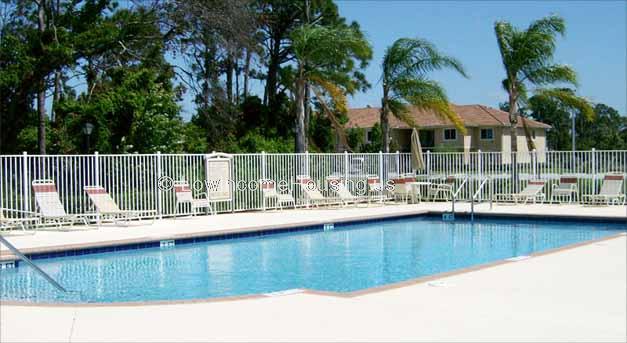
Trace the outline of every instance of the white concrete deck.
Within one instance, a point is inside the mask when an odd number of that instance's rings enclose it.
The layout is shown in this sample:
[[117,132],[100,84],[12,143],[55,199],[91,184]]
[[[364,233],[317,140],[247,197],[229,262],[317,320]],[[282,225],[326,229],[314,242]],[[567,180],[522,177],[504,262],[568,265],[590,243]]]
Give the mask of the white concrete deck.
[[[57,307],[0,305],[0,342],[29,341],[99,341],[359,341],[612,341],[623,342],[627,340],[627,238],[623,236],[528,259],[446,277],[434,282],[419,283],[350,298],[301,293],[275,297],[171,305],[88,307],[79,306]],[[61,246],[113,242],[235,230],[266,228],[341,221],[374,216],[398,215],[450,209],[450,204],[423,204],[417,205],[387,206],[360,208],[244,213],[161,221],[154,224],[123,228],[108,226],[98,230],[78,232],[39,232],[35,235],[8,237],[21,249],[48,249]],[[585,216],[625,218],[625,207],[546,206],[542,205],[498,206],[490,211],[485,204],[476,208],[478,213]],[[466,211],[468,204],[458,204],[457,211]]]

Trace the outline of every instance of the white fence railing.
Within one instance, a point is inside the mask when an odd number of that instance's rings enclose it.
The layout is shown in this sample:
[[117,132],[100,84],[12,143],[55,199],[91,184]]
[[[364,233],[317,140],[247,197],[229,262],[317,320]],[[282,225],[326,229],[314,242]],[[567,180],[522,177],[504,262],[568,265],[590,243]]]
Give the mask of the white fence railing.
[[[90,211],[90,203],[83,189],[87,185],[102,185],[123,209],[146,210],[157,210],[162,217],[177,214],[175,196],[173,190],[163,190],[158,187],[159,179],[164,176],[177,180],[185,180],[192,184],[205,181],[205,154],[141,154],[113,155],[96,153],[92,155],[0,155],[0,207],[24,211],[35,211],[31,182],[37,179],[51,179],[55,181],[61,199],[68,213],[86,213]],[[458,200],[469,200],[483,179],[491,177],[495,193],[510,193],[518,190],[525,181],[532,179],[543,179],[549,181],[545,191],[549,199],[552,187],[562,175],[578,177],[580,194],[592,194],[598,191],[603,175],[612,172],[627,173],[627,151],[558,151],[504,154],[500,152],[444,153],[424,153],[425,169],[417,172],[417,178],[440,179],[450,175],[465,175],[469,178]],[[262,179],[271,179],[284,182],[295,197],[297,206],[304,204],[303,198],[295,184],[297,175],[308,175],[324,189],[327,176],[338,176],[348,180],[365,182],[367,175],[376,175],[385,181],[397,175],[413,172],[409,153],[366,153],[360,154],[334,153],[273,154],[267,153],[233,155],[233,174],[234,196],[231,202],[218,204],[217,212],[258,210],[262,208],[262,191],[253,184]],[[512,168],[515,168],[518,182],[512,183]],[[353,193],[364,192],[365,187],[354,187]],[[481,198],[487,199],[489,190],[485,186]]]

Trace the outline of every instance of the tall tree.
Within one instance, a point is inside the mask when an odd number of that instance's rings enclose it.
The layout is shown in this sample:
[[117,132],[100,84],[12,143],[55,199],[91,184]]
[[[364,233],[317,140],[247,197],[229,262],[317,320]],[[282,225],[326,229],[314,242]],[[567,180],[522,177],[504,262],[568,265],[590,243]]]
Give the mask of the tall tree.
[[342,126],[337,119],[334,112],[329,105],[329,101],[341,112],[346,110],[346,94],[367,86],[364,76],[358,70],[366,66],[372,55],[372,50],[367,40],[363,37],[356,24],[349,26],[337,26],[331,27],[308,24],[300,27],[294,31],[291,37],[294,54],[296,61],[296,69],[294,73],[294,85],[293,89],[296,113],[296,152],[303,152],[307,151],[307,135],[305,122],[306,90],[305,84],[309,84],[314,94],[322,105],[327,115],[340,135],[345,138]]
[[382,145],[384,152],[389,152],[390,135],[389,122],[389,114],[393,115],[411,126],[416,126],[413,120],[408,114],[408,104],[421,109],[433,111],[437,114],[452,121],[459,130],[465,133],[465,128],[460,118],[451,108],[444,89],[436,82],[427,78],[428,73],[435,70],[452,69],[467,78],[467,74],[461,63],[455,58],[442,54],[428,41],[421,39],[402,38],[397,40],[386,50],[382,64],[382,79],[383,92],[381,110]]
[[[565,34],[565,22],[560,16],[550,16],[532,22],[526,30],[519,30],[506,21],[496,21],[494,28],[506,77],[503,81],[502,86],[508,94],[511,150],[516,152],[517,128],[520,114],[518,108],[528,100],[528,88],[537,87],[532,91],[538,95],[557,99],[578,109],[585,115],[591,116],[593,112],[589,103],[571,92],[556,88],[548,89],[540,87],[561,83],[577,86],[577,77],[575,71],[569,66],[552,62],[556,46],[556,36]],[[524,120],[522,122],[529,150],[534,150],[535,146]]]

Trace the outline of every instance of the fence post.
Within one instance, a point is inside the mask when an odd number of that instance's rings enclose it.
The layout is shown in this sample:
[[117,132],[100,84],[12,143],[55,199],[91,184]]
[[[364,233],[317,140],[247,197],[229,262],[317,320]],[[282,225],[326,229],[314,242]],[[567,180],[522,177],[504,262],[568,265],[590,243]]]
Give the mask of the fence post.
[[28,183],[29,177],[28,158],[26,150],[24,151],[22,157],[23,178],[22,183],[23,183],[22,196],[22,206],[21,206],[23,211],[29,211],[30,207],[30,203],[28,194],[29,186],[29,181]]
[[264,151],[261,152],[262,158],[262,179],[266,180],[265,179],[267,178],[266,169],[267,163],[266,156],[266,152]]
[[344,176],[345,182],[349,182],[346,180],[348,180],[349,158],[349,156],[347,151],[345,149],[344,154],[344,165],[345,169]]
[[426,156],[426,164],[425,169],[427,178],[429,178],[431,173],[431,167],[430,169],[431,162],[430,164],[431,156],[431,152],[428,150],[427,149]]
[[396,157],[397,173],[400,178],[401,173],[400,160],[400,153],[397,149],[396,153]]
[[102,186],[100,182],[99,165],[99,155],[98,151],[95,151],[94,154],[94,181],[95,185]]
[[384,181],[384,160],[382,151],[379,151],[379,179],[381,183],[382,185]]
[[531,156],[532,160],[531,159],[532,167],[532,171],[533,179],[539,178],[537,176],[537,150],[533,148]]
[[305,152],[305,159],[304,163],[305,163],[304,169],[305,175],[309,175],[311,177],[310,173],[309,172],[309,154],[308,150],[306,151]]
[[592,148],[591,153],[591,169],[592,179],[592,193],[590,194],[597,194],[597,190],[596,183],[597,177],[596,172],[597,174],[596,159],[596,152],[595,148]]
[[157,208],[157,212],[159,219],[161,219],[163,214],[162,207],[162,192],[160,188],[160,182],[162,175],[162,168],[161,153],[159,150],[156,155],[157,155]]

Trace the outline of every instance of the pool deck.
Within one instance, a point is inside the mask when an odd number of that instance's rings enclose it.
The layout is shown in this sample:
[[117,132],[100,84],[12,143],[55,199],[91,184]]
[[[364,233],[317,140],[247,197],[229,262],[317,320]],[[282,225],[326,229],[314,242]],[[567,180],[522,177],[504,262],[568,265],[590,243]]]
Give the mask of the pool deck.
[[[616,237],[511,262],[494,264],[487,268],[477,268],[373,292],[366,292],[353,297],[332,296],[307,292],[285,295],[225,301],[203,301],[179,304],[107,306],[21,306],[0,303],[0,342],[30,341],[84,342],[89,341],[356,341],[627,341],[627,237],[623,234]],[[444,211],[450,209],[450,204],[424,203],[416,205],[384,206],[362,208],[294,210],[228,214],[158,221],[152,225],[132,225],[128,227],[104,226],[98,230],[75,232],[41,232],[26,236],[8,236],[9,240],[21,249],[35,251],[159,239],[223,233],[227,231],[258,230]],[[625,207],[585,207],[573,205],[537,205],[497,206],[491,210],[483,203],[476,208],[477,213],[553,216],[608,218],[626,218]],[[456,211],[468,211],[468,204],[457,204]]]

